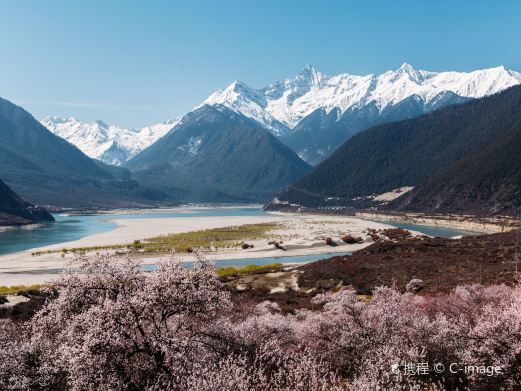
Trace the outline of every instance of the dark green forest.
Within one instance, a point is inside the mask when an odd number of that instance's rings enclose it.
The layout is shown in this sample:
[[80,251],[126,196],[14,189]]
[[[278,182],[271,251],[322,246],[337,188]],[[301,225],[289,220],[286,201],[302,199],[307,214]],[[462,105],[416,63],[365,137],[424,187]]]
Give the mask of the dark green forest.
[[35,207],[31,204],[25,201],[14,192],[0,179],[0,226],[7,225],[20,225],[42,221],[52,221],[55,219],[44,209]]
[[447,169],[431,178],[408,195],[397,200],[390,206],[398,210],[429,212],[469,213],[486,215],[501,214],[516,215],[521,205],[521,123],[519,121],[507,135],[456,162]]
[[513,87],[501,93],[485,98],[443,108],[428,114],[412,119],[383,125],[372,128],[355,135],[340,147],[332,156],[278,195],[279,199],[293,203],[309,206],[329,205],[331,201],[326,201],[326,197],[340,197],[339,204],[358,206],[352,198],[383,193],[404,186],[417,186],[425,182],[432,176],[446,169],[455,162],[483,146],[495,141],[506,135],[521,118],[521,87]]

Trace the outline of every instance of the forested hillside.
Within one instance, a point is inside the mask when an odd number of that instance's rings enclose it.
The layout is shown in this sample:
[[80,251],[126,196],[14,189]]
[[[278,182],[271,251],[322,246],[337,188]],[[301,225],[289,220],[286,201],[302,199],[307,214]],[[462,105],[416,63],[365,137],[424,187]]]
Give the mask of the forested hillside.
[[499,139],[509,132],[515,124],[521,120],[521,87],[514,87],[501,93],[488,97],[444,108],[417,118],[374,127],[356,135],[340,147],[332,156],[277,196],[280,201],[310,206],[326,205],[333,200],[336,204],[349,205],[368,205],[363,200],[370,195],[384,193],[403,186],[416,186],[426,181],[430,176],[447,168],[456,161],[473,152],[482,146]]
[[43,208],[37,207],[25,201],[14,192],[0,179],[0,226],[17,225],[22,225],[39,222],[40,221],[52,221],[55,219]]
[[521,205],[521,121],[505,136],[456,162],[447,169],[431,178],[423,185],[395,201],[391,206],[399,210],[411,211],[432,212],[468,213],[477,214],[517,214]]
[[419,97],[414,95],[396,104],[390,105],[381,111],[374,102],[361,107],[351,107],[340,116],[337,109],[327,113],[322,109],[314,112],[304,119],[289,133],[281,137],[281,140],[293,149],[306,161],[314,165],[319,163],[329,156],[341,145],[352,136],[368,128],[387,123],[413,118],[430,111],[453,104],[465,102],[470,99],[448,92],[443,92],[430,103],[426,103]]
[[211,106],[205,105],[184,117],[180,124],[173,128],[171,132],[131,160],[126,165],[134,174],[134,178],[147,185],[155,187],[172,196],[183,201],[214,202],[264,202],[293,181],[297,179],[310,169],[309,165],[303,161],[291,150],[280,142],[276,137],[253,121],[222,106]]
[[80,150],[63,139],[53,134],[43,126],[30,114],[22,108],[0,97],[0,177],[22,197],[32,203],[49,206],[81,208],[90,207],[113,207],[155,205],[160,202],[170,202],[170,199],[160,192],[146,188],[134,181],[125,178],[83,154]]

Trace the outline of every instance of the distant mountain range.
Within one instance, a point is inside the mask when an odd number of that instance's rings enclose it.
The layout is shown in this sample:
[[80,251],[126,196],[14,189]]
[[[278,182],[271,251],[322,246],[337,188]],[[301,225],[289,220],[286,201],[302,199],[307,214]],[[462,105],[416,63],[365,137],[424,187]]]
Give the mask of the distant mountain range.
[[[293,78],[280,81],[261,89],[255,89],[240,81],[235,81],[223,90],[216,91],[197,107],[217,105],[224,106],[255,121],[262,127],[270,131],[308,163],[315,165],[330,155],[344,142],[355,134],[372,126],[414,117],[445,106],[493,94],[521,83],[521,73],[500,67],[469,72],[433,72],[416,69],[408,64],[404,64],[398,69],[385,72],[379,75],[360,76],[347,74],[327,76],[309,65]],[[130,130],[107,125],[102,121],[83,123],[76,120],[51,117],[41,121],[54,133],[68,140],[89,156],[111,164],[122,164],[171,130],[179,119],[136,130]]]
[[389,192],[399,188],[414,189],[393,201],[385,207],[401,210],[414,211],[473,213],[511,213],[521,205],[520,188],[521,184],[520,147],[521,105],[521,85],[492,96],[449,107],[412,119],[379,126],[363,131],[347,141],[329,158],[277,196],[269,207],[278,208],[282,205],[292,204],[308,206],[343,205],[358,207],[373,207],[388,203],[379,201],[377,195]]
[[91,123],[81,122],[74,118],[47,117],[40,121],[43,125],[53,133],[65,139],[77,147],[84,153],[90,157],[100,160],[105,163],[113,165],[120,165],[128,160],[163,136],[179,122],[180,118],[137,129],[127,129],[112,125],[109,125],[100,120]]
[[[25,199],[41,205],[84,207],[148,206],[176,202],[265,202],[279,192],[278,202],[313,206],[340,203],[358,206],[391,205],[406,210],[438,204],[449,210],[448,201],[434,204],[425,197],[390,200],[413,187],[407,197],[415,197],[431,177],[439,174],[460,159],[505,136],[517,122],[519,110],[516,99],[516,86],[521,84],[521,74],[502,67],[467,72],[429,72],[404,64],[399,69],[376,75],[358,76],[346,74],[329,77],[309,66],[293,78],[277,82],[261,89],[254,89],[239,81],[210,95],[203,103],[181,118],[139,129],[125,129],[99,121],[86,123],[70,118],[47,117],[39,123],[28,113],[7,101],[0,101],[0,177]],[[399,189],[392,197],[379,195]],[[483,208],[500,209],[483,204]]]
[[273,135],[256,122],[221,105],[204,105],[185,116],[168,134],[125,164],[134,173],[134,177],[141,183],[159,189],[183,201],[229,202],[263,202],[308,171],[310,167]]
[[410,64],[403,64],[399,69],[376,75],[359,76],[347,74],[328,77],[309,65],[294,78],[283,80],[259,90],[254,89],[239,81],[233,83],[225,89],[213,93],[203,104],[220,104],[253,119],[274,133],[308,163],[317,164],[328,156],[350,137],[360,131],[376,125],[414,117],[448,105],[493,94],[521,83],[521,74],[501,67],[469,72],[433,72],[415,69]]
[[0,226],[17,225],[24,225],[44,221],[54,221],[54,219],[44,208],[35,206],[25,201],[13,191],[0,179]]
[[72,207],[76,208],[105,207],[153,206],[162,202],[173,203],[171,198],[156,190],[145,188],[130,178],[130,173],[125,169],[106,165],[87,157],[77,148],[65,140],[53,134],[23,109],[6,100],[0,98],[0,177],[24,199],[35,204],[56,207]]

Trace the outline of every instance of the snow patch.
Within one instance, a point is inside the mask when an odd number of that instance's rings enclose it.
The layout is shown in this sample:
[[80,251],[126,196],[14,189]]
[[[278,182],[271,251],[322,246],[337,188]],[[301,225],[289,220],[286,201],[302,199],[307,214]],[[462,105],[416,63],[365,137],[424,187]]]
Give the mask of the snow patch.
[[190,137],[190,138],[186,144],[182,146],[178,147],[178,149],[189,153],[194,156],[198,154],[200,146],[201,145],[203,141],[201,137]]
[[408,186],[404,186],[406,187],[401,187],[393,190],[389,192],[383,193],[374,197],[373,199],[374,201],[385,202],[393,201],[394,200],[406,193],[412,190],[415,187]]

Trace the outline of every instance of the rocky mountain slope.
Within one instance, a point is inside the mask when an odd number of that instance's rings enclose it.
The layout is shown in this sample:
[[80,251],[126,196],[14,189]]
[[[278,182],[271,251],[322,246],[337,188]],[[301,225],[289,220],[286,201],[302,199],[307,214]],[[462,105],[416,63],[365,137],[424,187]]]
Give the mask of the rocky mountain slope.
[[292,151],[254,121],[223,106],[217,105],[212,106],[206,105],[186,115],[174,129],[164,137],[129,161],[125,166],[131,170],[138,181],[157,188],[181,200],[188,201],[233,201],[254,202],[265,201],[278,191],[307,172],[311,168]]
[[14,192],[0,179],[0,226],[19,225],[24,225],[44,221],[54,221],[54,219],[44,208],[35,206],[25,201]]
[[32,203],[46,206],[83,208],[90,207],[113,207],[155,205],[159,202],[171,200],[163,194],[144,187],[127,177],[125,173],[112,171],[83,154],[80,150],[63,139],[53,134],[22,108],[6,100],[0,98],[0,177],[20,196]]

